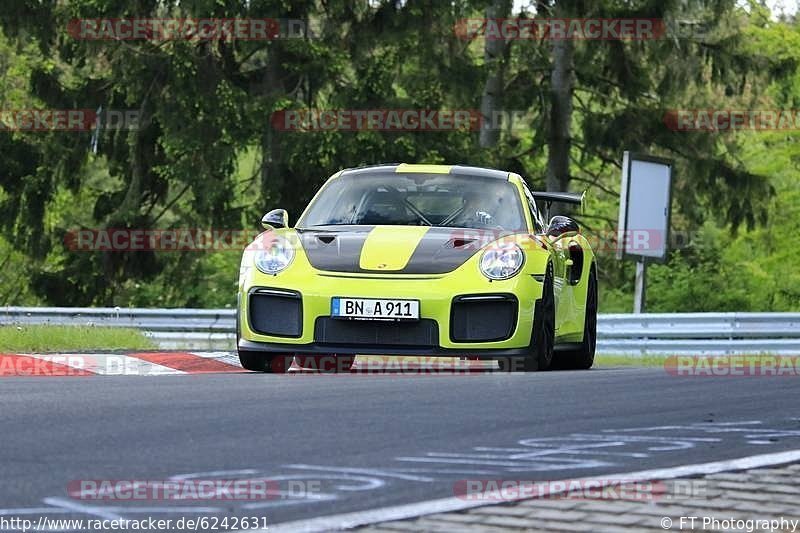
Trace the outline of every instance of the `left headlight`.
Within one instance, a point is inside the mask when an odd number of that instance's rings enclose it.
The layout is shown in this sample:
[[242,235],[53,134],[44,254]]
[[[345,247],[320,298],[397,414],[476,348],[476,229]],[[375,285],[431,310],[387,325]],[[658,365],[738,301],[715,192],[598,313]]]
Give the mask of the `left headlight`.
[[256,251],[254,259],[255,266],[262,272],[266,274],[274,275],[286,269],[291,263],[295,255],[295,251],[293,246],[285,240],[279,238],[271,241],[268,245],[268,249]]
[[524,253],[518,245],[511,243],[512,244],[496,245],[491,247],[484,251],[480,261],[480,269],[483,275],[492,280],[502,280],[510,278],[517,274],[524,264]]

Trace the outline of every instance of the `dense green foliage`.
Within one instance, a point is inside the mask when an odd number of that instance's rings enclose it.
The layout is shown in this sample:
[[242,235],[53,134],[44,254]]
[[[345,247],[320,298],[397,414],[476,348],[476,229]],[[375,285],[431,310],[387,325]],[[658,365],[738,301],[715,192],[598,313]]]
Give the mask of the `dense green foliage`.
[[[206,0],[159,2],[152,0],[6,0],[0,10],[0,109],[56,108],[135,109],[141,116],[138,130],[101,130],[96,153],[91,148],[92,132],[0,131],[0,304],[160,306],[232,306],[239,258],[238,252],[75,252],[65,247],[66,232],[82,228],[254,228],[266,209],[285,206],[294,219],[325,178],[341,168],[381,162],[458,163],[498,167],[521,173],[535,189],[551,184],[590,192],[587,210],[575,217],[600,240],[601,311],[630,311],[633,265],[616,261],[609,238],[616,224],[621,153],[625,149],[668,157],[677,161],[673,230],[691,237],[665,264],[649,268],[649,311],[800,310],[800,250],[793,242],[800,227],[799,154],[796,131],[676,132],[666,126],[664,116],[669,109],[799,109],[800,28],[794,19],[776,20],[757,1],[745,6],[734,0],[540,0],[535,16],[642,17],[667,20],[669,31],[664,39],[640,41],[570,41],[566,80],[552,76],[563,59],[554,53],[556,40],[513,40],[491,49],[483,38],[464,39],[453,30],[459,20],[493,14],[534,16],[534,12],[512,14],[509,0]],[[487,105],[486,92],[491,80],[499,83],[491,102],[495,109],[522,111],[522,120],[486,142],[477,131],[401,132],[362,131],[282,132],[269,126],[272,113],[285,109],[477,109]],[[306,20],[313,34],[301,38],[255,41],[206,40],[132,41],[77,40],[66,30],[71,19],[101,17],[263,17]],[[562,122],[570,136],[565,152],[558,154],[554,125]],[[559,107],[557,84],[566,82],[571,113]],[[554,170],[563,155],[566,173]]]

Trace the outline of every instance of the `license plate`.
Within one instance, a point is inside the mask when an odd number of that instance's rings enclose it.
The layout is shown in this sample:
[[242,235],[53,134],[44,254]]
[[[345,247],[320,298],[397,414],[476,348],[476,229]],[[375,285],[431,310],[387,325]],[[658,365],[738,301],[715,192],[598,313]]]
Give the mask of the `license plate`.
[[337,318],[384,320],[419,320],[419,300],[345,298],[336,297],[332,299],[331,316]]

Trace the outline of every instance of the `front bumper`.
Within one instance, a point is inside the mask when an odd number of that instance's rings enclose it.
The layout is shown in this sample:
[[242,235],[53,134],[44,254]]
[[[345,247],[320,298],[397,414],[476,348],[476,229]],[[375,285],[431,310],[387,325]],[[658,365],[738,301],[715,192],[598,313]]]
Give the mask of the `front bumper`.
[[368,355],[417,356],[451,357],[472,356],[487,360],[508,357],[524,357],[528,352],[528,348],[490,349],[454,349],[438,347],[415,347],[368,345],[336,344],[317,343],[303,344],[290,344],[255,342],[240,338],[238,344],[240,350],[279,354],[304,354],[328,355],[332,354],[343,355]]
[[[470,355],[485,358],[523,356],[529,348],[536,300],[541,299],[542,285],[533,275],[523,272],[511,279],[491,282],[480,275],[460,269],[445,275],[425,276],[369,276],[322,272],[311,269],[300,275],[290,271],[277,276],[267,276],[253,269],[240,286],[238,329],[238,347],[243,350],[277,353],[409,355],[459,356]],[[376,324],[371,321],[345,321],[330,318],[332,297],[416,299],[420,301],[420,321],[412,324],[390,323]],[[464,328],[454,310],[465,296],[469,298],[488,296],[502,297],[503,301],[514,303],[514,315],[505,317],[509,322],[508,333],[478,342],[462,342]],[[262,292],[267,294],[284,291],[287,304],[280,312],[279,334],[264,334],[265,326],[251,314],[259,304],[253,304],[253,295]],[[297,321],[296,329],[284,319],[288,316]]]

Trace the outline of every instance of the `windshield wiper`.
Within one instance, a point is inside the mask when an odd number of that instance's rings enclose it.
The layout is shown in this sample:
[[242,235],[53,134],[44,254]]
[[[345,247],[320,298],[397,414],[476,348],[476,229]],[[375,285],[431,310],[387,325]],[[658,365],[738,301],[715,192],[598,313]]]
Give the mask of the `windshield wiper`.
[[306,228],[314,228],[318,227],[335,226],[341,226],[360,225],[355,223],[347,222],[337,222],[335,223],[330,223],[316,224],[305,226],[303,227]]

